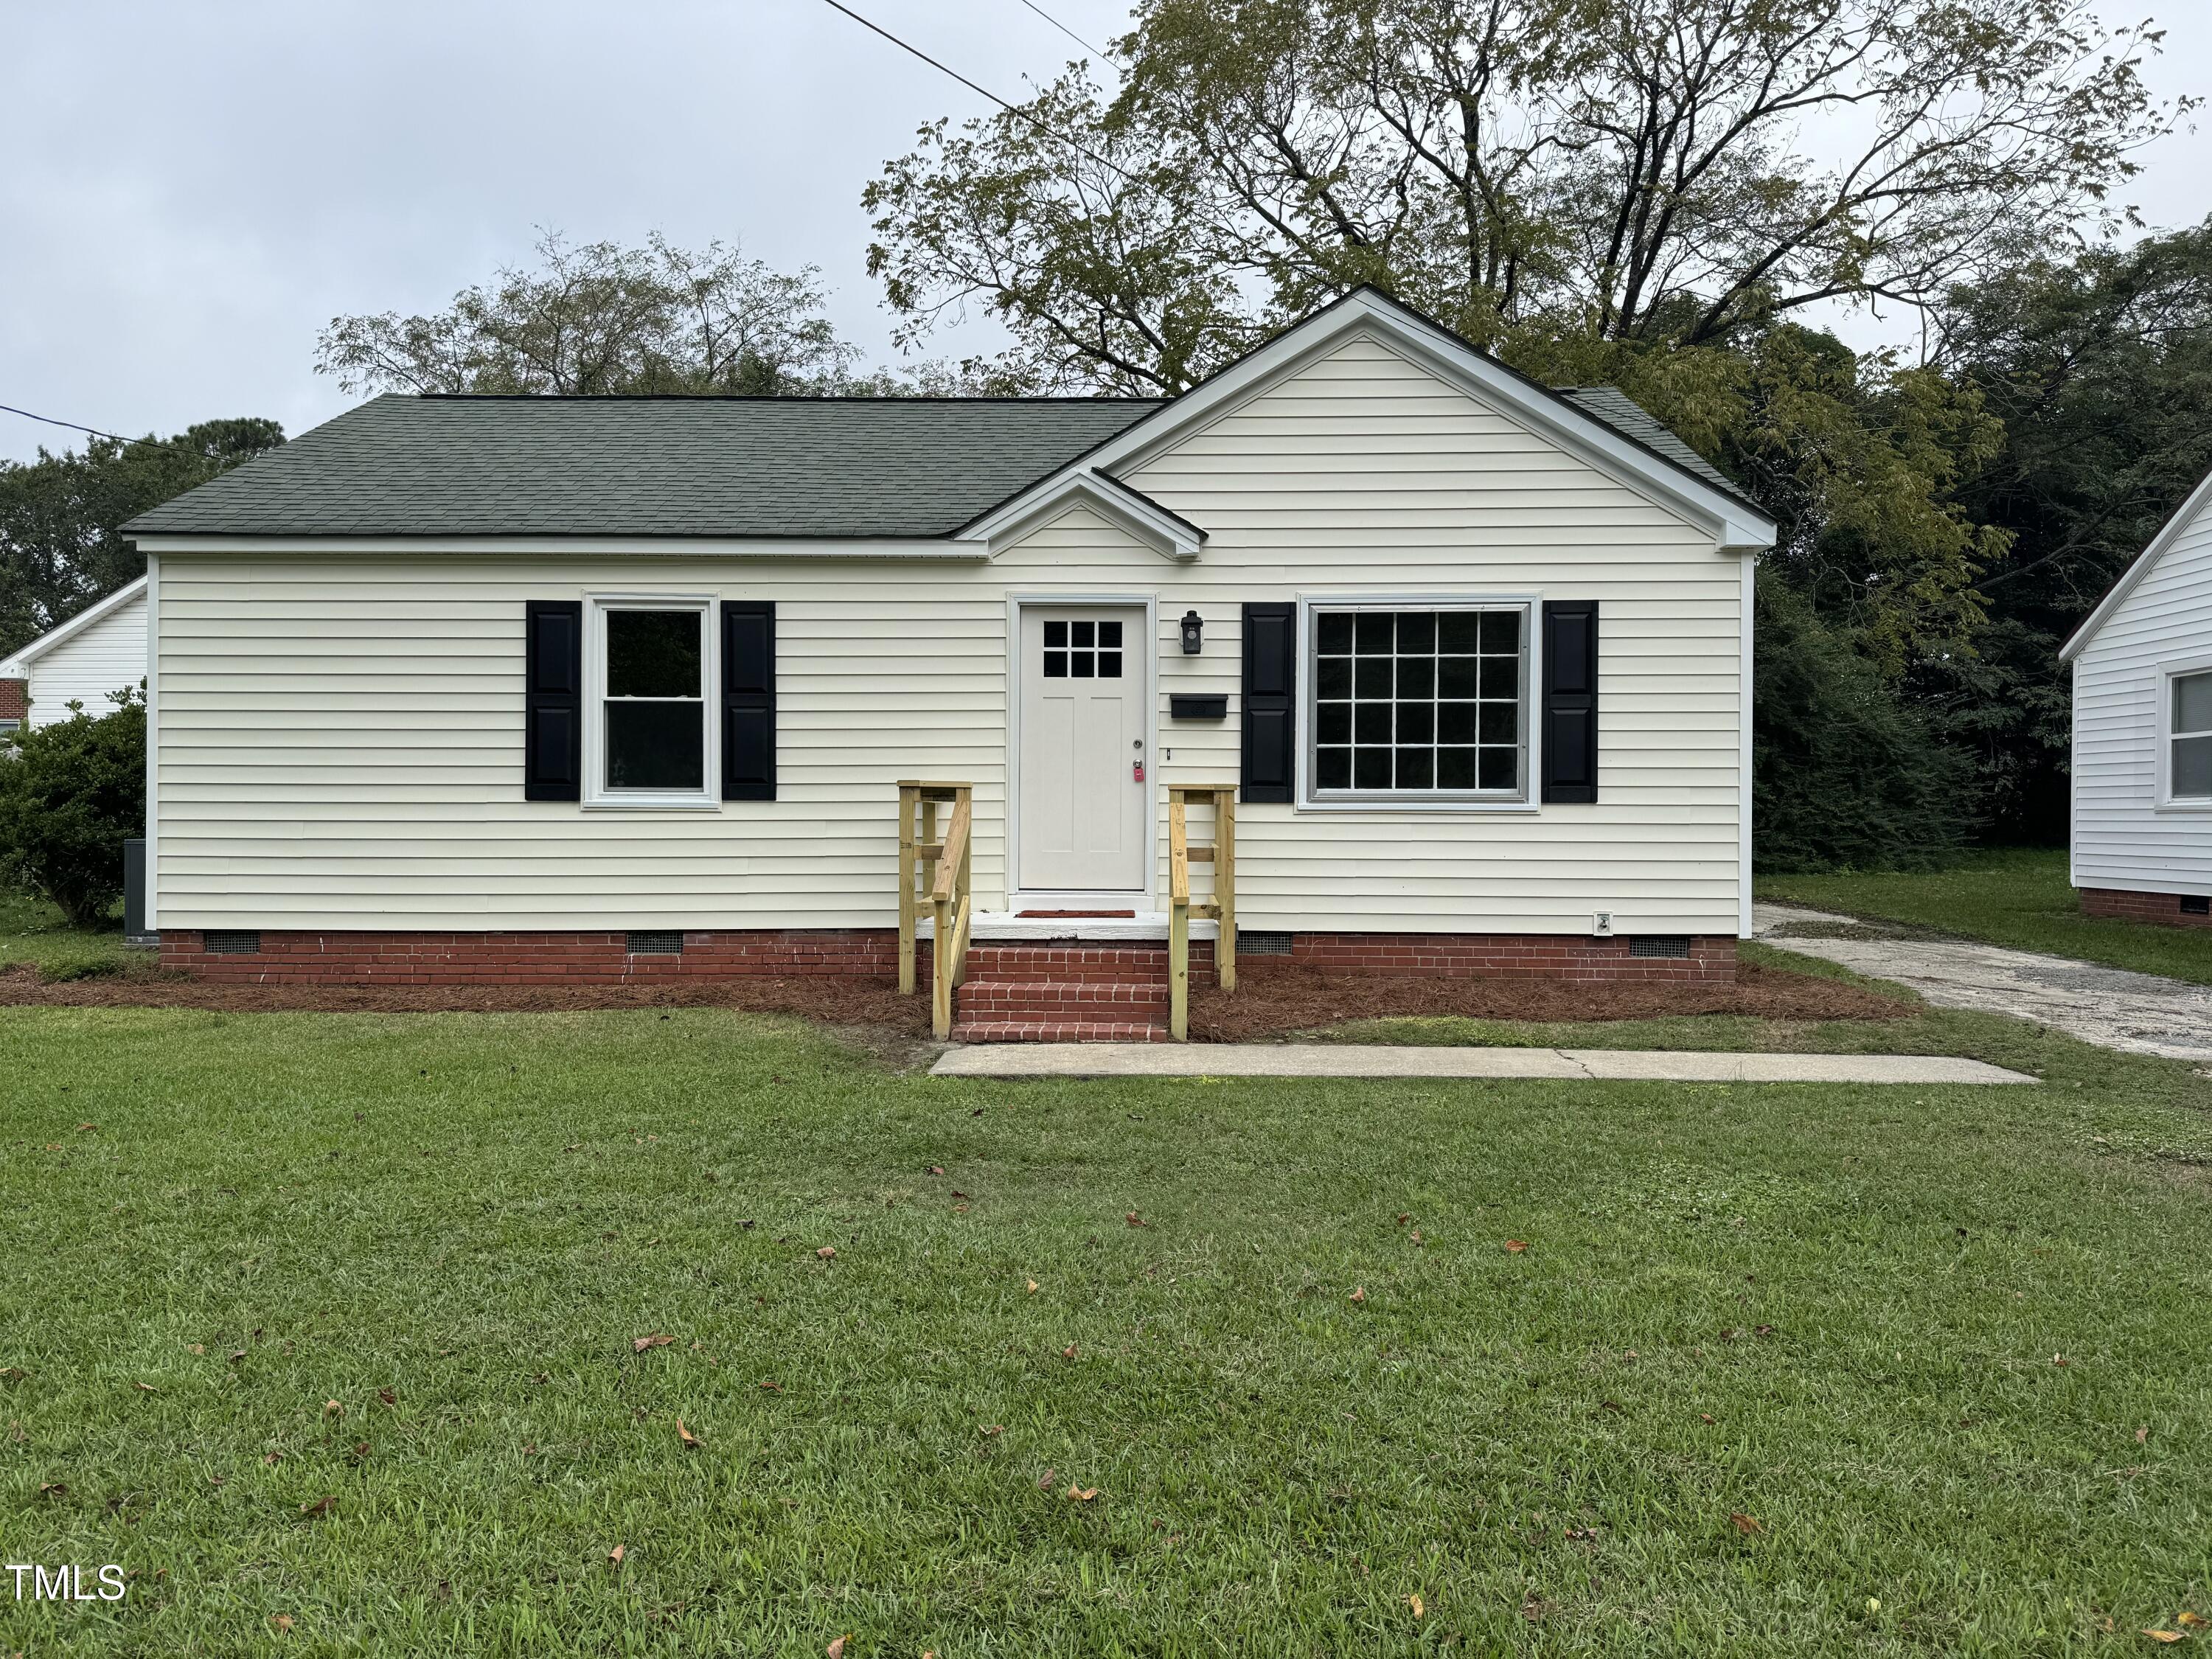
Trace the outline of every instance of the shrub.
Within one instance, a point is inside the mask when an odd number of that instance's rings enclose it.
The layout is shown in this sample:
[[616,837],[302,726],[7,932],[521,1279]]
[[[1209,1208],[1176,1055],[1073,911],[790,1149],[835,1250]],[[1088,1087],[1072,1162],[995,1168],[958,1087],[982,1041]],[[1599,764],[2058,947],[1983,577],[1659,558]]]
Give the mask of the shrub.
[[15,757],[0,762],[0,859],[15,879],[52,900],[73,927],[100,927],[123,889],[125,841],[143,835],[145,819],[146,720],[143,697],[135,693],[117,695],[123,706],[101,718],[80,711],[69,720],[20,733]]
[[1778,581],[1759,585],[1755,639],[1753,823],[1756,867],[1769,872],[1923,869],[1938,866],[1960,852],[1972,823],[1975,789],[1972,760],[1941,744],[1867,661],[1817,618],[1799,597]]

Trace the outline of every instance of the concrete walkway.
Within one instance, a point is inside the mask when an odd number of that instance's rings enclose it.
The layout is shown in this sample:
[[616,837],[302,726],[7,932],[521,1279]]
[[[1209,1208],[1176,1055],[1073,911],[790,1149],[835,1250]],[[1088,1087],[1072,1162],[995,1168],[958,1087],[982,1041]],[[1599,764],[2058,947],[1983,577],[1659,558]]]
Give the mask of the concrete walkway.
[[2007,1014],[2033,1021],[2087,1042],[2119,1050],[2212,1066],[2212,987],[1966,940],[1924,938],[1846,916],[1762,902],[1753,909],[1754,936],[1782,948],[1837,963],[1860,973],[1905,985],[1935,1005]]
[[1531,1079],[1704,1082],[1896,1084],[2034,1084],[2036,1078],[1968,1059],[1899,1055],[1757,1054],[1484,1047],[1414,1047],[1320,1044],[1009,1043],[951,1047],[932,1068],[934,1075],[984,1078],[1225,1077],[1310,1077],[1363,1079]]

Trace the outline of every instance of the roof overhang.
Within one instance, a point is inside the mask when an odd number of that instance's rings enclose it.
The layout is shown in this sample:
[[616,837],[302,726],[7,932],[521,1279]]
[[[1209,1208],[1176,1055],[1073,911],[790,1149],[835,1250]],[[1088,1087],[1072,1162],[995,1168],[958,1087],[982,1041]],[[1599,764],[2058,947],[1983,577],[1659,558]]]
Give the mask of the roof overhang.
[[1207,536],[1202,528],[1116,478],[1090,467],[1077,466],[1052,476],[957,533],[961,541],[984,543],[993,555],[1077,505],[1086,505],[1163,556],[1182,562],[1196,558]]
[[381,556],[481,555],[490,556],[687,556],[732,559],[912,560],[973,562],[989,556],[988,548],[945,538],[781,538],[574,536],[241,536],[234,534],[144,534],[133,538],[140,550],[149,554],[194,553],[241,556]]
[[2091,641],[2096,633],[2142,581],[2166,551],[2185,532],[2202,510],[2212,505],[2212,474],[2208,474],[2169,519],[2058,653],[2060,663],[2072,663]]
[[31,662],[143,594],[149,580],[143,575],[107,595],[52,630],[21,648],[0,665],[0,678],[19,678]]
[[1022,515],[1079,471],[1109,477],[1132,474],[1196,428],[1231,411],[1352,338],[1364,334],[1413,361],[1482,404],[1542,434],[1598,471],[1711,533],[1718,551],[1748,554],[1773,546],[1778,526],[1758,509],[1606,425],[1550,388],[1513,370],[1409,307],[1364,287],[1324,307],[1086,454],[1022,492],[960,535],[971,535],[1009,515]]

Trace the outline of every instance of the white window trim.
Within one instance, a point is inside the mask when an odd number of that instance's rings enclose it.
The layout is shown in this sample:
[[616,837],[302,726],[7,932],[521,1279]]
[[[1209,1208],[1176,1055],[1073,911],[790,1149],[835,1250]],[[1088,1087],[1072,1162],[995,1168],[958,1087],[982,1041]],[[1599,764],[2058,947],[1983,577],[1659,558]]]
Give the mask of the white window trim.
[[[613,592],[586,594],[584,654],[583,808],[594,811],[719,811],[720,808],[719,699],[716,694],[719,661],[714,625],[715,595],[705,593]],[[659,792],[609,789],[604,785],[606,616],[611,610],[693,611],[700,617],[703,762],[703,787],[698,791]]]
[[[1297,690],[1294,715],[1295,810],[1302,812],[1404,813],[1537,816],[1540,811],[1541,720],[1538,717],[1543,672],[1540,592],[1488,591],[1453,592],[1322,592],[1297,594]],[[1516,607],[1523,609],[1526,647],[1523,702],[1526,763],[1522,790],[1511,796],[1492,794],[1349,798],[1316,795],[1312,777],[1315,680],[1314,611],[1348,606],[1400,609],[1462,606]]]
[[2174,682],[2179,679],[2212,672],[2212,658],[2197,660],[2162,665],[2159,670],[2158,688],[2155,811],[2173,814],[2212,814],[2212,797],[2174,797],[2172,789],[2172,744],[2177,735],[2173,726]]

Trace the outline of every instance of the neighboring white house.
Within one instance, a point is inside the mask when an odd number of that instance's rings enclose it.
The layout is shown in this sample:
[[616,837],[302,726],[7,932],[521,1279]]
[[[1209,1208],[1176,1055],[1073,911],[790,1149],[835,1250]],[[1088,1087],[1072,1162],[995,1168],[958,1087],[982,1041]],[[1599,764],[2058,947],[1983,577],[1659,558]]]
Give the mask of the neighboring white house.
[[2071,878],[2087,912],[2182,925],[2212,926],[2212,477],[2207,477],[2062,649],[2073,671]]
[[[147,675],[149,655],[147,580],[142,577],[113,592],[0,663],[0,682],[23,682],[27,689],[28,726],[34,728],[71,718],[72,700],[96,717],[113,711],[112,693],[140,688]],[[0,727],[15,729],[0,719]]]
[[1775,526],[1742,493],[1616,391],[1546,389],[1384,295],[1358,290],[1175,400],[380,398],[133,521],[155,611],[152,909],[172,962],[259,977],[621,976],[648,950],[683,973],[883,969],[896,937],[901,779],[971,788],[975,936],[1158,941],[1172,878],[1167,785],[1235,785],[1237,937],[1319,961],[1499,972],[1729,975],[1749,922],[1752,563]]

